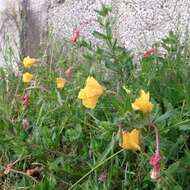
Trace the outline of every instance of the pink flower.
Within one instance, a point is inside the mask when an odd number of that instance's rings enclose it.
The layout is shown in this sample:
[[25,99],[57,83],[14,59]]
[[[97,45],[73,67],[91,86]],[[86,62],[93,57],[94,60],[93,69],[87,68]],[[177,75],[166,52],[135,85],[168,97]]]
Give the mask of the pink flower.
[[143,57],[148,57],[153,53],[159,50],[157,48],[153,48],[147,51],[145,51],[143,55],[145,56]]
[[73,67],[71,65],[65,72],[65,74],[68,80],[71,80],[73,72]]
[[13,167],[13,164],[9,164],[7,165],[6,165],[4,170],[4,174],[6,174],[6,175],[10,173]]
[[24,119],[23,122],[23,128],[26,130],[30,128],[30,127],[29,123],[27,119]]
[[150,174],[151,178],[151,179],[156,180],[158,180],[160,177],[160,163],[161,157],[159,152],[157,152],[151,157],[149,162],[152,167],[153,167],[151,171],[151,176]]
[[70,41],[71,43],[75,43],[79,37],[79,29],[78,31],[77,29],[73,31]]
[[16,99],[18,100],[22,100],[23,101],[23,105],[26,106],[30,105],[29,104],[29,96],[27,95],[22,96],[18,95],[16,95]]
[[92,17],[93,18],[91,18],[86,21],[80,23],[77,29],[74,30],[71,37],[70,41],[71,43],[75,43],[79,37],[79,35],[80,31],[93,21],[97,20],[96,19]]
[[29,104],[29,96],[28,95],[24,95],[22,98],[23,102],[23,105],[28,106]]
[[150,175],[151,179],[156,180],[156,181],[159,180],[160,176],[160,164],[161,158],[159,144],[159,139],[158,130],[156,126],[152,124],[150,125],[149,126],[149,127],[153,127],[155,131],[155,138],[156,150],[152,157],[150,159],[149,163],[152,167],[152,169]]

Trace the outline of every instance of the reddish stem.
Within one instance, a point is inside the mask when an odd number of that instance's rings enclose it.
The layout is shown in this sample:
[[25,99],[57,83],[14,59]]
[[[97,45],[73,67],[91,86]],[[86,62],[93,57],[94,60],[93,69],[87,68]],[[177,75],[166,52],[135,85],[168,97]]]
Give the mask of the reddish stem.
[[159,145],[159,140],[158,129],[154,124],[150,124],[149,127],[153,127],[155,132],[155,141],[156,149],[156,153],[159,153],[160,148]]

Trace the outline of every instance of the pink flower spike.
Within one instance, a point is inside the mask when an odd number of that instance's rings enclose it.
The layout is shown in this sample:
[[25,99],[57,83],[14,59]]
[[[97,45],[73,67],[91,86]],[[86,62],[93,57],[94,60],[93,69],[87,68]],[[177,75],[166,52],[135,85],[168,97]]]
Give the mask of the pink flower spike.
[[150,175],[151,179],[156,180],[156,181],[159,180],[160,176],[160,164],[161,158],[159,144],[158,130],[156,126],[154,125],[149,125],[154,128],[155,132],[155,138],[156,150],[154,154],[150,159],[149,163],[152,167],[151,173]]
[[73,71],[73,67],[71,65],[65,72],[65,74],[68,80],[71,80],[72,78]]
[[145,56],[143,57],[148,57],[153,53],[159,50],[157,48],[153,48],[147,51],[145,51],[143,55]]
[[149,162],[152,167],[153,167],[151,171],[151,176],[150,174],[151,179],[155,180],[157,181],[160,177],[160,163],[161,157],[159,152],[156,153],[151,157]]
[[6,175],[10,173],[13,168],[13,164],[9,164],[7,165],[6,165],[4,170],[4,174],[6,174]]
[[160,164],[161,157],[159,152],[156,153],[151,157],[149,162],[152,167],[153,165],[153,167],[158,165],[159,164]]
[[24,119],[23,122],[23,128],[26,130],[30,128],[30,125],[28,120],[26,119]]
[[79,37],[79,29],[78,31],[77,29],[73,31],[70,41],[71,43],[75,43]]

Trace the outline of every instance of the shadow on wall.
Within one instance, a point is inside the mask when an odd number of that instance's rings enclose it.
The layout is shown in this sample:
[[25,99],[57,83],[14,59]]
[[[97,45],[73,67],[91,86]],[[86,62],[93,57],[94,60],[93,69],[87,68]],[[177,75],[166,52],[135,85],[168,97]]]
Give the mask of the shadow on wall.
[[21,29],[20,24],[20,17],[18,13],[19,9],[19,1],[17,0],[11,1],[13,0],[0,0],[0,65],[6,64],[8,63],[13,65],[17,62],[18,62],[20,55],[19,51],[20,47],[20,42],[19,37]]
[[47,16],[49,4],[48,1],[44,0],[39,1],[33,0],[27,1],[29,0],[24,0],[23,4],[25,16],[25,19],[23,16],[23,27],[24,45],[23,43],[24,49],[24,55],[29,55],[33,57],[34,57],[39,54],[40,50],[45,46],[45,42],[47,38],[48,24]]

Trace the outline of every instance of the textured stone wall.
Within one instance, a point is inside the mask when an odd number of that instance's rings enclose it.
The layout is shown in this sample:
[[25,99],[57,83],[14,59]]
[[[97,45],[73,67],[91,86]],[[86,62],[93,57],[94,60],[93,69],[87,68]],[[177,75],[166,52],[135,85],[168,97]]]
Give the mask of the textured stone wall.
[[[101,2],[111,5],[111,0],[102,0],[104,1],[96,0],[67,0],[63,1],[59,0],[51,0],[50,2],[50,6],[48,14],[49,26],[49,27],[57,37],[58,39],[61,38],[70,38],[71,34],[74,29],[79,27],[80,23],[95,19],[96,18],[96,14],[94,10],[100,8],[101,6]],[[93,38],[92,34],[93,30],[98,29],[98,26],[96,22],[92,21],[81,30],[81,35],[86,37],[88,39],[93,40]]]
[[24,8],[26,11],[25,15],[26,17],[24,21],[25,22],[25,26],[24,36],[25,40],[24,41],[24,54],[27,55],[34,56],[38,54],[42,48],[46,46],[45,42],[47,41],[48,28],[48,24],[49,16],[48,18],[49,1],[47,0],[26,0],[25,8]]
[[19,61],[20,49],[20,39],[21,29],[20,10],[20,5],[19,1],[15,0],[14,1],[10,0],[0,0],[0,65],[10,64],[14,66]]
[[[53,33],[56,39],[62,41],[62,39],[69,39],[73,30],[81,24],[79,23],[95,18],[95,14],[94,9],[98,9],[101,5],[101,2],[111,5],[113,9],[113,13],[116,17],[115,30],[115,34],[119,40],[120,45],[133,49],[136,55],[141,54],[144,50],[152,45],[156,41],[163,37],[171,30],[178,30],[184,32],[186,28],[190,29],[189,23],[190,19],[190,0],[100,0],[23,0],[6,0],[6,2],[13,2],[11,3],[4,3],[4,0],[0,0],[0,23],[4,31],[9,34],[14,33],[11,44],[15,41],[23,47],[23,52],[28,55],[35,56],[41,48],[46,46],[48,31]],[[93,21],[92,21],[79,33],[94,42],[95,42],[91,32],[98,29],[97,24]],[[5,15],[7,9],[13,9],[17,16],[10,18],[7,20]],[[2,34],[0,35],[1,45],[2,50],[2,43],[3,39]],[[20,14],[22,24],[18,24],[19,18]],[[20,12],[19,6],[21,6],[23,11]],[[12,4],[16,1],[16,5]],[[17,18],[17,22],[15,22],[15,18]],[[6,20],[3,25],[3,20]]]
[[120,42],[127,47],[134,49],[136,52],[140,52],[144,49],[148,47],[153,43],[158,40],[162,38],[171,30],[182,32],[185,32],[187,26],[190,30],[190,0],[124,0],[120,1],[115,0],[118,14],[117,15],[117,33],[120,38]]

